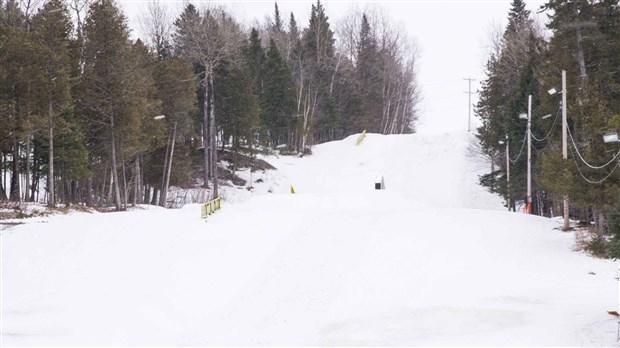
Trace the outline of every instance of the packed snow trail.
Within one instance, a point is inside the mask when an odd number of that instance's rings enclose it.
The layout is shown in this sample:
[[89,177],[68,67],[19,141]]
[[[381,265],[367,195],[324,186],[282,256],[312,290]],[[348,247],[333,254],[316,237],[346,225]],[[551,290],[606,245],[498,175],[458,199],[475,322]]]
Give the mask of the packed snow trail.
[[[559,221],[503,211],[500,200],[477,186],[478,163],[468,151],[470,143],[466,134],[390,136],[371,135],[357,148],[354,137],[315,147],[313,156],[268,158],[281,172],[281,182],[262,183],[274,194],[260,195],[239,203],[224,203],[223,209],[204,222],[199,220],[197,204],[176,211],[157,208],[115,214],[74,214],[48,218],[2,231],[2,337],[4,345],[483,345],[615,345],[617,322],[605,313],[618,308],[615,264],[573,251],[574,235],[558,231]],[[387,190],[374,191],[375,176],[384,175]],[[290,183],[298,193],[287,194]]]

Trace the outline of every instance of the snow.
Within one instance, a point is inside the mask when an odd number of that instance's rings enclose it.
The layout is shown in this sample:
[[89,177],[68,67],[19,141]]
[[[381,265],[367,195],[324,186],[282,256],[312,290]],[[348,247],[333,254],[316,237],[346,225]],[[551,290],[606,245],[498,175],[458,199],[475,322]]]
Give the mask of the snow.
[[[595,259],[574,250],[574,235],[559,231],[560,221],[504,211],[500,199],[477,186],[477,176],[489,166],[476,155],[468,133],[385,136],[370,134],[360,146],[355,146],[356,136],[314,147],[312,157],[264,157],[279,170],[268,173],[252,194],[244,189],[226,188],[222,210],[201,222],[198,204],[174,210],[152,207],[120,213],[80,213],[47,217],[2,231],[2,344],[12,346],[35,345],[361,345],[501,345],[616,346],[617,320],[607,315],[607,310],[618,310],[617,266],[612,261]],[[374,177],[383,175],[387,190],[374,190]],[[287,193],[292,183],[297,194]]]

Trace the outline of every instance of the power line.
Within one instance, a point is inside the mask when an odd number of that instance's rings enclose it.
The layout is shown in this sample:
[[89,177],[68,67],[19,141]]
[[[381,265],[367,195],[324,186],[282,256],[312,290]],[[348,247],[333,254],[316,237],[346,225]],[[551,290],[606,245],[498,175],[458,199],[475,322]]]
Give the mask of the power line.
[[567,127],[568,133],[568,134],[575,149],[581,161],[589,167],[593,169],[601,169],[606,167],[616,160],[620,155],[620,151],[614,155],[614,157],[609,161],[605,164],[600,166],[595,166],[587,162],[583,157],[579,151],[577,147],[569,127]]
[[583,173],[579,167],[579,166],[575,158],[573,147],[571,147],[571,152],[572,156],[571,156],[580,175],[585,181],[591,184],[600,184],[607,180],[615,172],[618,167],[618,165],[614,166],[614,167],[605,177],[600,180],[596,181],[588,179]]
[[510,158],[509,159],[512,164],[514,164],[518,161],[521,156],[523,150],[526,142],[526,138],[527,134],[524,134],[524,137],[522,141],[522,145],[518,155],[517,156],[514,160]]
[[556,113],[556,116],[552,125],[549,132],[548,132],[546,136],[541,139],[538,139],[532,132],[531,134],[532,138],[537,141],[540,142],[545,141],[552,133],[557,123],[558,117],[560,114],[560,107],[558,107],[558,109]]

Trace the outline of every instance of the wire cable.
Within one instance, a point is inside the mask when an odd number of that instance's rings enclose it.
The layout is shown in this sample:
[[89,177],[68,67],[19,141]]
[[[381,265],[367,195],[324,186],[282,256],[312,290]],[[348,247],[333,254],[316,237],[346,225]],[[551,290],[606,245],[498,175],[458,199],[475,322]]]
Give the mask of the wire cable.
[[606,167],[615,161],[620,155],[620,151],[614,155],[614,157],[609,161],[603,165],[599,166],[595,166],[587,162],[583,157],[579,151],[577,147],[574,139],[570,130],[570,127],[567,127],[568,133],[572,143],[581,161],[589,167],[593,169],[601,169]]
[[517,156],[514,160],[509,157],[509,161],[513,164],[514,164],[518,161],[522,154],[526,142],[526,138],[527,134],[528,133],[524,134],[524,137],[522,141],[522,145],[518,155]]
[[556,116],[552,125],[549,131],[545,137],[541,139],[538,139],[530,129],[530,133],[533,139],[539,142],[545,141],[545,140],[549,138],[549,137],[553,132],[557,123],[557,121],[559,118],[561,107],[562,106],[558,106],[558,110],[556,112]]
[[574,153],[576,149],[576,147],[574,151],[572,147],[571,148],[571,152],[572,156],[571,156],[580,175],[585,181],[591,184],[600,184],[607,180],[616,170],[619,166],[619,165],[614,166],[614,167],[603,179],[596,181],[588,179],[583,173],[579,167],[578,163],[575,159],[575,157]]

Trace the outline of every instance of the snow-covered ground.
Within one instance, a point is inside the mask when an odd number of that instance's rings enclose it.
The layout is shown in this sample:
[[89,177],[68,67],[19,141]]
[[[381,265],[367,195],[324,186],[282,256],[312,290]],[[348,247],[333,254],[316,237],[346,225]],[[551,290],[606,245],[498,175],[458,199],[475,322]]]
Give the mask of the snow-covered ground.
[[[265,158],[279,169],[250,196],[247,191],[230,192],[220,212],[200,222],[198,204],[171,211],[155,207],[120,213],[78,213],[34,219],[29,223],[2,231],[2,345],[460,345],[544,345],[615,346],[617,322],[605,312],[618,309],[617,266],[611,261],[595,259],[573,250],[574,234],[561,232],[559,221],[503,211],[501,200],[477,186],[477,177],[488,165],[471,154],[468,134],[455,133],[436,135],[383,136],[370,134],[360,146],[355,146],[355,137],[314,147],[312,156]],[[374,191],[375,177],[384,176],[386,191]],[[292,183],[297,194],[287,193]]]

